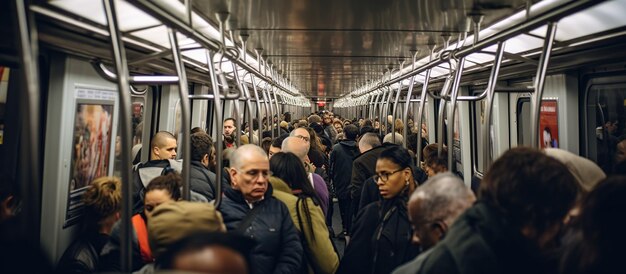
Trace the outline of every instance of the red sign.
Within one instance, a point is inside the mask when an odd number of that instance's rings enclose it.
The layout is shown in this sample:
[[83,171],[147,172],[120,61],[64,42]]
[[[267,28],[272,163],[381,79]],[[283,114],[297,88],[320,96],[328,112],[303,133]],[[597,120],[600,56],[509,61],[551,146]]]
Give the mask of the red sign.
[[324,107],[325,106],[325,102],[317,102],[318,106],[320,107]]
[[542,100],[540,110],[539,133],[540,147],[544,148],[548,147],[557,148],[559,147],[558,122],[558,107],[557,100]]

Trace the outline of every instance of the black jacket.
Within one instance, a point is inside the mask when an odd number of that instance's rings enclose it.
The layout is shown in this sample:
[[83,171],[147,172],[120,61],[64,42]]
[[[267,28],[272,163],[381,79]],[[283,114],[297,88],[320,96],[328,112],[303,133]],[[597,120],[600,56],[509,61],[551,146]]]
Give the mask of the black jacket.
[[406,204],[408,198],[404,196],[369,204],[360,211],[354,225],[354,231],[350,243],[347,247],[344,256],[337,273],[372,273],[377,274],[382,273],[387,274],[399,266],[415,258],[419,252],[419,248],[411,243],[412,231],[408,217]]
[[190,189],[193,191],[202,195],[209,200],[214,200],[216,187],[215,183],[216,181],[216,175],[198,161],[191,161],[190,170]]
[[353,162],[351,179],[349,189],[350,187],[350,193],[352,200],[352,214],[355,215],[358,213],[360,198],[364,182],[375,174],[375,170],[376,162],[382,152],[386,149],[398,145],[386,143],[381,146],[374,148],[363,153],[356,157]]
[[345,199],[349,198],[349,187],[351,178],[353,161],[359,154],[359,150],[357,144],[354,140],[343,140],[334,146],[330,155],[329,176],[332,180],[335,188],[336,194],[339,199]]
[[473,273],[477,274],[504,273],[557,273],[557,269],[551,269],[549,260],[545,259],[538,248],[529,240],[522,236],[519,229],[512,226],[505,215],[495,208],[480,201],[469,209],[456,220],[444,239],[435,246],[418,273]]
[[[250,224],[245,230],[244,235],[257,240],[257,244],[251,253],[251,274],[258,274],[299,273],[303,250],[298,233],[292,221],[287,207],[281,202],[272,196],[272,187],[268,184],[268,189],[262,201],[255,203],[255,206],[262,207],[256,212],[256,216]],[[240,191],[229,188],[224,191],[224,198],[219,209],[223,216],[225,225],[229,231],[237,230],[240,223],[251,210]]]
[[57,273],[93,273],[97,271],[99,267],[99,253],[108,240],[109,236],[102,234],[94,234],[80,237],[68,247],[61,258],[57,267]]

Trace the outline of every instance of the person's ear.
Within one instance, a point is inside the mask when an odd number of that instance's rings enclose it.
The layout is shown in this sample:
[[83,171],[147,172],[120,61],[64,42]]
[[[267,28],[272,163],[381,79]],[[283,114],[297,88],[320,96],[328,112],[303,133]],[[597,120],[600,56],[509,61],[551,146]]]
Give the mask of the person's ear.
[[209,162],[210,162],[209,155],[210,154],[205,154],[201,160],[201,163],[206,166],[208,166]]
[[154,146],[156,147],[152,147],[152,151],[154,155],[156,155],[160,160],[160,155],[158,147]]
[[441,240],[445,235],[447,233],[448,227],[446,223],[442,221],[436,221],[431,224],[431,230],[433,234],[433,235],[436,239]]

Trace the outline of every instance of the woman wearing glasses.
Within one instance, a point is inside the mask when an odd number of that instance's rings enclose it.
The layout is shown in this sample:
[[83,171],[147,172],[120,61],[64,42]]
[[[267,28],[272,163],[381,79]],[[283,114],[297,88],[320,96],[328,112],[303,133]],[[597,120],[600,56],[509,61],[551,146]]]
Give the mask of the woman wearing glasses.
[[399,147],[391,147],[382,152],[376,163],[376,173],[375,178],[382,200],[370,204],[359,211],[353,229],[352,237],[339,268],[338,273],[389,273],[398,266],[414,258],[419,252],[419,248],[411,244],[412,229],[407,212],[408,199],[417,186],[414,173],[417,169],[412,164],[411,156],[406,149]]

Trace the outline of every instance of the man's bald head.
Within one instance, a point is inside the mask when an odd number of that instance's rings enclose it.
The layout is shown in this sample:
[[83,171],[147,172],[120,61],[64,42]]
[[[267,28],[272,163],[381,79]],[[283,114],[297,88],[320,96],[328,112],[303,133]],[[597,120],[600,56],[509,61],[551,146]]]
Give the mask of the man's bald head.
[[177,142],[175,136],[169,132],[165,131],[158,131],[153,137],[150,143],[150,160],[171,159],[175,159],[176,157]]
[[298,137],[296,137],[290,136],[285,139],[282,144],[281,151],[284,152],[289,152],[293,153],[300,159],[304,162],[308,154],[309,149],[309,145],[310,144]]
[[241,169],[247,159],[259,156],[263,157],[267,159],[267,155],[264,150],[260,147],[256,145],[251,144],[247,144],[240,147],[235,150],[232,154],[230,160],[230,167],[235,167],[233,168]]
[[360,152],[363,153],[365,152],[381,145],[380,140],[377,134],[369,132],[363,135],[359,141],[359,144],[358,144]]
[[415,231],[414,241],[416,237],[418,242],[425,249],[426,249],[437,243],[453,223],[466,209],[470,207],[476,199],[472,191],[466,187],[461,179],[450,172],[446,172],[437,175],[429,179],[422,185],[417,188],[411,196],[409,202],[409,216]]

